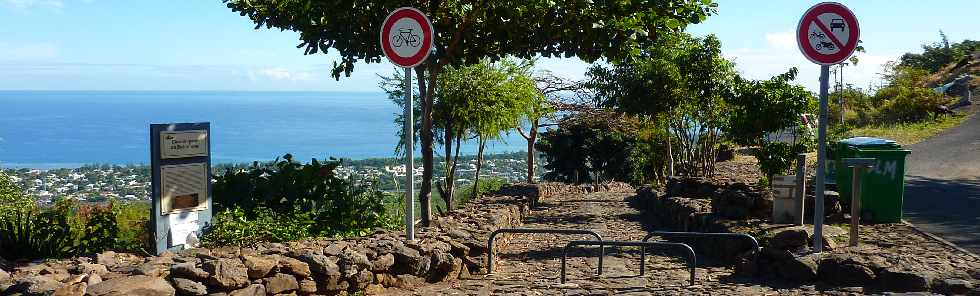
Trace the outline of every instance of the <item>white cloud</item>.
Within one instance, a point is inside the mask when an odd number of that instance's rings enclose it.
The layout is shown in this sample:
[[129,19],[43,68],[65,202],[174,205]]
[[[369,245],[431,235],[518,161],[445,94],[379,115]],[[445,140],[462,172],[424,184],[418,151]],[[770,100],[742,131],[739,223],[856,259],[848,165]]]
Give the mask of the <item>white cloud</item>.
[[261,79],[280,81],[306,81],[313,80],[315,77],[314,73],[310,71],[292,70],[280,67],[272,67],[274,68],[269,68],[254,70],[250,70],[246,73],[249,79],[255,81]]
[[[791,48],[779,48],[775,47],[757,48],[743,48],[731,50],[723,50],[723,55],[735,61],[737,68],[744,77],[752,79],[767,79],[773,76],[784,73],[791,67],[798,67],[799,73],[795,83],[815,92],[819,91],[819,66],[806,59],[795,46]],[[877,54],[856,53],[860,62],[855,66],[848,66],[844,68],[844,82],[860,88],[866,88],[871,84],[877,86],[880,78],[878,74],[882,72],[882,66],[887,62],[898,58],[901,53],[885,53]],[[833,74],[829,78],[834,79]]]
[[777,48],[786,49],[796,48],[797,46],[795,36],[792,32],[783,32],[779,33],[766,33],[765,36],[768,46]]
[[15,61],[34,60],[49,59],[57,57],[58,50],[58,46],[48,43],[30,43],[14,45],[5,43],[0,43],[0,61]]
[[64,2],[60,0],[4,0],[3,4],[19,9],[29,9],[35,7],[45,7],[49,8],[60,9],[64,7]]

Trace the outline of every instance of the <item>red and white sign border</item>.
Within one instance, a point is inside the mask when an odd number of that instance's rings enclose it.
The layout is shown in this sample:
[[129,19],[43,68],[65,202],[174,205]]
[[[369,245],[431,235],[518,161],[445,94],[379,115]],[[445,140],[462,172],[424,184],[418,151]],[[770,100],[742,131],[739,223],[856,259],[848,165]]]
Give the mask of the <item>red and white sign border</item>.
[[[853,54],[859,39],[860,29],[857,19],[851,10],[842,4],[835,2],[823,2],[815,5],[806,11],[799,21],[797,29],[797,39],[798,47],[807,59],[817,64],[824,65],[831,65],[841,63]],[[825,13],[835,13],[841,16],[848,25],[849,35],[847,44],[839,44],[840,49],[837,53],[830,55],[825,55],[818,52],[809,45],[808,32],[810,22],[819,22],[816,17]],[[833,35],[830,31],[825,33]]]
[[[412,68],[424,62],[429,54],[433,44],[434,34],[434,29],[431,22],[425,14],[416,8],[410,7],[401,7],[391,12],[384,20],[380,34],[380,44],[385,55],[390,61],[398,66],[405,68]],[[405,17],[411,18],[418,22],[421,26],[423,31],[421,35],[422,39],[422,49],[417,53],[410,57],[399,57],[392,48],[391,41],[387,37],[396,21]]]

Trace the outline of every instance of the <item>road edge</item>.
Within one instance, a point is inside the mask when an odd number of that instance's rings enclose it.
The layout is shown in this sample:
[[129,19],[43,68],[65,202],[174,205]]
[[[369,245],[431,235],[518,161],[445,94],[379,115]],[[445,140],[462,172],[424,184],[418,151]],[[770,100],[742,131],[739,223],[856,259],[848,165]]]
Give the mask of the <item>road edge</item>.
[[974,259],[980,260],[980,256],[955,244],[944,239],[936,235],[921,229],[912,223],[907,221],[908,220],[901,220],[904,225],[908,226],[917,232],[939,242],[944,244],[970,256],[976,258]]

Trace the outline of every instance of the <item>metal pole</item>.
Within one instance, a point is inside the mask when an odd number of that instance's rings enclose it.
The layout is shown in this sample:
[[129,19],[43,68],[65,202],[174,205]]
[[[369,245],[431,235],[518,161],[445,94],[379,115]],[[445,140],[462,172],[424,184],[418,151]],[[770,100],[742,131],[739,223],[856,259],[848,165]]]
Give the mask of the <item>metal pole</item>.
[[414,131],[413,100],[411,68],[405,68],[405,83],[404,87],[405,95],[405,128],[404,132],[406,152],[406,159],[405,163],[406,167],[405,206],[406,239],[410,241],[414,241],[414,176]]
[[804,225],[804,214],[805,212],[804,207],[806,188],[806,155],[801,153],[797,157],[796,190],[794,214],[796,214],[795,225]]
[[840,73],[840,84],[841,86],[839,94],[840,114],[840,118],[841,130],[842,132],[846,130],[845,117],[845,112],[844,91],[845,87],[844,84],[844,80],[843,67],[849,65],[846,62],[841,64]]
[[823,243],[822,239],[824,215],[824,200],[826,157],[826,137],[827,123],[829,66],[821,65],[819,100],[820,102],[818,137],[818,155],[816,173],[815,195],[814,208],[814,233],[813,248],[815,252],[822,252]]
[[861,174],[863,170],[863,166],[854,166],[853,169],[852,183],[851,212],[850,241],[850,246],[858,246],[858,230],[860,222],[861,192],[862,188],[861,183]]

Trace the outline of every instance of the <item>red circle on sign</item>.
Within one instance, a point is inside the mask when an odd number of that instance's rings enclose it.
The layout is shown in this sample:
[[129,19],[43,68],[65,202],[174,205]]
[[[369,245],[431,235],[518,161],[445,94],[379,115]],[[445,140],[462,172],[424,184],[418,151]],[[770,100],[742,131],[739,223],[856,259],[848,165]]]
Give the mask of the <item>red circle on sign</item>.
[[[812,62],[823,65],[828,65],[837,64],[847,59],[855,51],[859,38],[860,31],[859,25],[855,16],[851,11],[840,3],[832,2],[824,2],[813,6],[805,13],[798,24],[797,33],[797,37],[798,45],[802,53]],[[841,44],[839,50],[833,54],[823,54],[814,49],[811,45],[808,37],[809,29],[809,25],[814,22],[819,22],[818,17],[825,13],[834,13],[841,16],[847,26],[848,34],[849,32],[847,44]],[[832,36],[832,32],[825,32],[832,38],[837,38]]]
[[[397,9],[388,15],[384,21],[380,35],[381,46],[385,55],[390,61],[399,66],[405,68],[410,68],[422,63],[428,56],[433,43],[433,34],[434,30],[430,21],[422,12],[417,9],[409,7],[403,7]],[[421,49],[415,54],[409,57],[403,57],[398,55],[392,46],[390,38],[387,38],[391,32],[392,28],[396,22],[405,18],[409,18],[419,23],[423,31],[421,35],[422,40]]]

